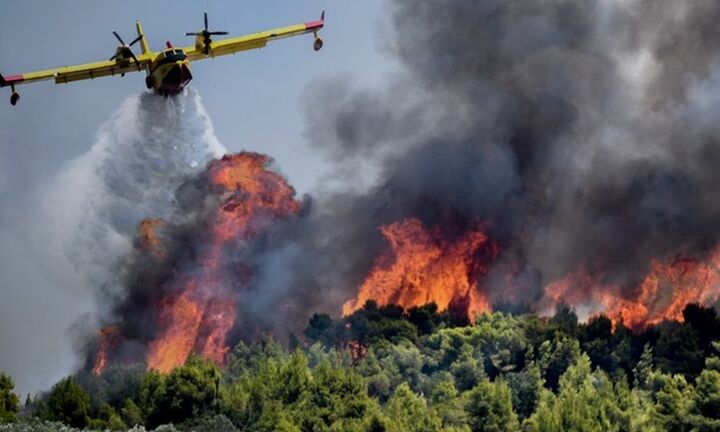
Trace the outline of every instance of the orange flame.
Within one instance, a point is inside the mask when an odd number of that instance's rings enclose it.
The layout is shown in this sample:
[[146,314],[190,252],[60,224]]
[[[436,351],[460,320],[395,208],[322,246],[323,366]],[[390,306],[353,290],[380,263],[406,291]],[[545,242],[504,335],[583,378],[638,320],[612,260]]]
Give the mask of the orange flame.
[[147,368],[163,372],[168,372],[173,368],[183,364],[194,347],[195,339],[202,321],[202,305],[188,297],[193,290],[194,282],[191,282],[184,293],[171,304],[161,310],[163,317],[168,323],[164,334],[150,344]]
[[628,327],[639,330],[649,325],[656,324],[664,320],[683,320],[682,312],[687,303],[712,304],[720,300],[720,249],[713,252],[706,260],[701,262],[688,259],[678,259],[667,264],[653,259],[647,275],[631,298],[621,295],[619,286],[602,285],[599,277],[593,277],[583,270],[570,274],[545,286],[545,295],[553,304],[562,299],[573,307],[589,307],[593,313],[603,313],[612,319],[615,324],[621,321]]
[[446,238],[438,227],[428,231],[418,219],[410,218],[399,222],[379,227],[391,248],[377,259],[374,266],[360,288],[357,297],[346,302],[343,307],[343,315],[348,315],[362,307],[367,300],[373,299],[382,304],[398,304],[406,308],[435,302],[441,310],[446,310],[452,302],[460,299],[467,303],[467,311],[470,317],[490,309],[487,297],[478,287],[478,275],[485,272],[483,265],[476,257],[481,248],[489,248],[493,257],[497,254],[497,250],[483,231],[472,229],[466,231],[458,238]]
[[94,375],[99,375],[106,369],[110,353],[114,350],[118,343],[120,338],[120,330],[117,325],[103,327],[100,331],[100,341],[98,350],[96,354],[96,358],[94,366],[91,372]]
[[294,191],[281,176],[266,168],[273,160],[267,156],[253,153],[242,153],[226,156],[210,163],[207,172],[208,183],[218,188],[222,194],[222,204],[213,216],[208,235],[209,245],[199,259],[201,270],[181,282],[178,296],[174,299],[167,299],[160,305],[159,318],[164,332],[150,344],[147,362],[148,368],[164,372],[183,364],[190,353],[195,352],[221,365],[225,360],[229,349],[226,344],[226,336],[236,321],[237,296],[225,282],[227,276],[223,261],[223,253],[230,246],[236,247],[269,227],[276,219],[297,213],[300,209],[300,203],[294,199]]
[[139,244],[142,249],[149,251],[156,258],[160,259],[164,258],[166,252],[160,244],[157,230],[162,226],[166,225],[166,221],[159,219],[146,218],[141,221],[139,228]]
[[[497,246],[480,229],[468,229],[458,237],[447,236],[437,227],[427,230],[418,219],[411,218],[379,228],[391,247],[377,258],[373,267],[359,289],[357,296],[344,303],[342,313],[346,316],[361,308],[367,300],[375,300],[381,304],[397,304],[407,308],[434,301],[442,311],[459,306],[464,309],[466,303],[469,318],[491,309],[488,295],[481,285],[482,277],[487,271],[486,266],[499,252]],[[677,259],[671,262],[651,261],[648,273],[631,296],[619,286],[603,282],[603,274],[593,274],[582,268],[547,284],[544,289],[544,296],[534,307],[541,313],[550,314],[559,301],[564,301],[574,308],[582,320],[601,313],[605,314],[616,324],[621,322],[636,331],[665,320],[683,320],[682,312],[688,303],[713,304],[720,301],[720,247],[704,260]],[[517,286],[513,269],[509,267],[503,296],[510,300],[521,300],[522,286]],[[477,258],[482,251],[487,258]]]

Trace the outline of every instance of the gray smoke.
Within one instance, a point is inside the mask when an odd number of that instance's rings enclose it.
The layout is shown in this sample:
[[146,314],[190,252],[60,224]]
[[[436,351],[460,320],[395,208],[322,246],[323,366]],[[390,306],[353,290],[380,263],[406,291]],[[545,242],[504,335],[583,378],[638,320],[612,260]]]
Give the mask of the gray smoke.
[[[266,275],[277,275],[277,268],[289,269],[281,284],[270,284],[264,295],[282,297],[307,314],[318,307],[337,314],[343,301],[352,297],[375,259],[386,246],[377,229],[381,225],[416,216],[426,224],[447,227],[449,233],[477,219],[491,222],[489,233],[503,249],[487,280],[495,282],[509,266],[516,269],[523,286],[520,300],[532,303],[540,298],[544,284],[582,268],[631,294],[653,258],[670,259],[678,255],[700,259],[717,244],[720,233],[720,202],[717,198],[720,156],[717,119],[720,114],[717,61],[720,45],[720,3],[713,1],[624,1],[596,2],[565,0],[443,0],[427,2],[392,0],[393,28],[388,49],[401,66],[400,74],[381,88],[360,88],[332,79],[309,88],[312,99],[325,101],[308,109],[307,138],[317,151],[327,154],[341,173],[358,166],[379,166],[374,187],[358,191],[353,178],[338,190],[318,196],[306,216],[284,231],[257,259]],[[504,299],[506,287],[499,283],[490,287],[494,299]]]
[[[227,343],[269,330],[279,337],[302,330],[313,311],[339,314],[342,303],[354,296],[374,261],[388,247],[377,227],[413,216],[454,236],[478,220],[487,222],[490,235],[503,250],[483,284],[496,302],[511,294],[531,304],[540,299],[544,285],[582,267],[607,283],[619,284],[629,297],[653,258],[670,259],[678,255],[700,259],[719,242],[720,206],[714,191],[720,182],[718,130],[714,120],[720,112],[714,35],[720,5],[709,1],[613,1],[598,3],[564,0],[441,0],[423,3],[392,0],[393,30],[388,49],[402,69],[381,88],[363,89],[334,78],[308,88],[311,100],[323,100],[307,111],[307,138],[317,151],[327,156],[343,176],[304,202],[299,216],[280,218],[258,236],[223,252],[223,295],[238,296],[238,318]],[[209,219],[227,196],[208,188],[200,168],[220,150],[204,115],[188,123],[201,112],[190,93],[177,103],[142,97],[138,106],[153,122],[124,121],[121,114],[102,135],[87,179],[79,179],[98,188],[83,201],[78,231],[72,232],[68,254],[106,288],[103,324],[120,323],[124,341],[117,359],[140,358],[157,331],[155,308],[161,292],[146,289],[166,285],[176,271],[193,272],[207,240]],[[161,217],[172,221],[162,235],[170,266],[156,268],[133,243],[137,222],[144,217]],[[377,174],[371,188],[358,187],[356,172],[366,170]],[[501,280],[510,267],[520,283],[510,294]]]
[[[76,342],[76,350],[84,353],[86,341],[96,335],[100,325],[112,317],[117,303],[125,297],[124,275],[118,269],[132,251],[136,240],[140,221],[147,217],[164,217],[173,213],[177,205],[174,191],[189,178],[201,172],[209,161],[223,154],[226,150],[214,135],[213,127],[198,95],[192,88],[182,95],[170,99],[147,93],[130,96],[112,117],[100,130],[92,147],[87,153],[72,161],[54,178],[35,194],[34,202],[31,243],[44,276],[55,286],[73,290],[75,295],[92,298],[96,305],[67,332]],[[52,371],[57,377],[68,371]]]

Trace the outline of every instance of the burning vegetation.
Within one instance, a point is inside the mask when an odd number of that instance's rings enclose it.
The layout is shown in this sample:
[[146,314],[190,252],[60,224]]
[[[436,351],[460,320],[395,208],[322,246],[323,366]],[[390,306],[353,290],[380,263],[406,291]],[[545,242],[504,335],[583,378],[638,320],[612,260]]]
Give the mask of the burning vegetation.
[[[716,192],[720,179],[719,130],[708,117],[718,105],[714,64],[705,56],[707,16],[720,16],[718,5],[706,1],[701,8],[680,1],[667,16],[646,1],[582,6],[572,2],[436,2],[419,5],[406,0],[394,0],[392,51],[402,65],[397,75],[380,88],[365,89],[335,80],[307,90],[325,102],[308,110],[306,135],[315,150],[326,155],[338,174],[338,186],[300,200],[266,155],[246,153],[222,157],[176,190],[171,216],[143,221],[135,249],[115,272],[124,293],[111,296],[112,311],[101,323],[119,329],[109,344],[104,336],[91,345],[87,370],[101,371],[106,364],[143,361],[148,368],[164,372],[184,363],[192,352],[223,366],[232,345],[268,332],[279,338],[298,334],[311,314],[322,310],[334,316],[351,316],[370,300],[408,310],[433,302],[437,309],[472,323],[478,314],[500,310],[531,311],[548,317],[563,303],[575,310],[583,322],[605,315],[615,327],[639,331],[667,320],[682,320],[684,306],[691,301],[713,308],[720,299],[720,203]],[[350,173],[367,164],[377,171],[371,186],[362,189]],[[672,29],[673,39],[656,28]]]
[[[270,157],[252,153],[240,153],[211,162],[203,175],[181,187],[178,193],[184,211],[192,216],[171,221],[145,218],[140,225],[135,259],[125,263],[135,278],[134,291],[117,310],[127,311],[147,325],[141,331],[133,326],[134,320],[126,319],[103,328],[93,357],[92,374],[100,374],[114,358],[122,362],[134,362],[143,354],[148,369],[165,372],[182,365],[193,352],[219,365],[224,365],[231,347],[246,336],[237,325],[243,318],[240,306],[253,285],[258,269],[249,258],[262,249],[258,244],[273,243],[267,236],[276,226],[289,221],[291,227],[298,223],[303,204],[294,198],[294,191],[281,176],[269,169]],[[439,312],[448,312],[461,322],[472,323],[477,315],[493,311],[498,300],[508,304],[524,304],[532,310],[552,314],[558,304],[565,304],[582,313],[586,318],[603,314],[615,324],[638,330],[665,320],[683,320],[683,310],[688,303],[715,304],[720,296],[720,260],[714,252],[702,261],[678,258],[668,263],[651,259],[648,272],[632,291],[605,282],[602,275],[581,269],[545,284],[542,295],[529,304],[516,271],[500,266],[505,271],[501,279],[505,287],[498,296],[498,281],[491,278],[490,269],[503,259],[503,248],[487,234],[493,223],[474,222],[427,226],[419,219],[413,217],[378,227],[385,243],[352,297],[341,306],[342,315],[350,316],[371,301],[381,305],[397,305],[408,311],[432,303]],[[350,339],[345,346],[366,350],[362,342]],[[142,309],[131,302],[143,300]]]
[[191,184],[184,185],[184,210],[193,212],[192,218],[169,221],[146,219],[141,224],[136,255],[125,264],[132,272],[129,297],[118,306],[118,312],[127,314],[122,322],[104,330],[92,372],[97,374],[103,371],[112,356],[132,361],[144,351],[148,369],[166,372],[183,364],[192,352],[218,364],[224,364],[229,348],[228,334],[238,320],[237,304],[246,285],[248,270],[234,255],[248,245],[250,241],[267,230],[275,220],[290,217],[299,211],[300,203],[294,199],[294,192],[281,176],[266,168],[272,159],[252,152],[226,156],[210,163],[205,172]]
[[380,227],[391,248],[379,257],[365,280],[359,288],[357,297],[343,304],[343,314],[348,315],[360,308],[369,300],[375,300],[382,304],[397,304],[407,308],[434,302],[443,310],[447,310],[451,303],[460,303],[465,305],[466,312],[470,317],[490,310],[486,295],[479,286],[481,274],[487,272],[486,264],[479,258],[482,254],[487,261],[492,260],[497,252],[481,229],[460,232],[453,240],[444,236],[443,228],[437,227],[427,231],[418,219],[411,218],[401,222]]
[[[101,331],[88,345],[83,386],[98,386],[111,407],[97,403],[93,414],[138,419],[148,426],[189,421],[194,414],[223,413],[225,422],[246,430],[411,430],[420,423],[427,430],[550,430],[713,430],[718,428],[720,301],[720,129],[717,125],[720,2],[712,0],[665,2],[648,0],[583,3],[569,0],[395,1],[389,50],[400,63],[396,76],[377,88],[359,88],[345,80],[328,81],[308,90],[316,101],[308,110],[306,135],[315,150],[327,156],[339,183],[300,200],[266,155],[242,153],[214,160],[198,175],[187,174],[162,219],[143,220],[132,251],[113,273],[122,292],[105,292]],[[130,402],[118,400],[102,386],[126,372],[136,378]],[[367,165],[376,175],[365,188],[354,174]],[[48,405],[46,419],[63,418]],[[76,386],[63,380],[52,393]],[[296,352],[287,352],[274,338],[287,342]]]

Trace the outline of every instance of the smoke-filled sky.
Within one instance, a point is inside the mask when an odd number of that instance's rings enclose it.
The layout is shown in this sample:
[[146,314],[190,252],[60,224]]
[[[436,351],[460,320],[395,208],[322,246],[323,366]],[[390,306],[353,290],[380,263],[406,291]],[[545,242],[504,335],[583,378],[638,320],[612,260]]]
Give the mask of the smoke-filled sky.
[[[582,269],[624,298],[632,298],[652,259],[702,258],[719,243],[720,206],[715,193],[720,182],[717,117],[720,100],[717,89],[720,4],[713,0],[631,0],[600,2],[569,0],[441,0],[430,2],[389,0],[371,7],[327,2],[328,17],[338,14],[338,28],[325,34],[330,41],[335,33],[340,47],[323,53],[322,63],[313,63],[311,54],[298,55],[302,40],[273,51],[293,64],[283,67],[277,58],[259,70],[271,48],[245,58],[236,68],[216,68],[209,61],[195,69],[198,93],[190,92],[177,102],[191,130],[181,138],[203,130],[199,159],[216,152],[214,134],[227,149],[249,148],[273,155],[292,184],[311,195],[299,216],[276,226],[242,254],[243,263],[254,269],[252,284],[243,295],[240,309],[249,327],[296,332],[310,313],[323,309],[334,314],[355,292],[386,245],[377,227],[413,217],[451,237],[481,220],[502,251],[482,283],[491,301],[505,300],[504,269],[510,267],[523,282],[513,298],[537,306],[546,284]],[[1,264],[11,293],[29,305],[51,297],[44,310],[2,305],[2,363],[28,388],[45,384],[65,369],[49,366],[43,381],[29,381],[23,355],[48,358],[45,332],[38,330],[52,325],[62,329],[61,315],[67,324],[92,306],[83,291],[64,288],[68,295],[58,297],[62,278],[34,286],[37,275],[63,275],[67,269],[46,269],[55,245],[83,268],[78,285],[104,277],[102,263],[115,260],[92,251],[92,247],[121,254],[127,246],[133,199],[141,208],[163,212],[154,205],[173,196],[173,183],[138,175],[155,159],[138,156],[138,142],[155,135],[124,135],[122,124],[145,124],[122,119],[152,107],[145,97],[127,98],[128,77],[121,84],[107,83],[116,99],[103,99],[98,82],[90,93],[71,86],[52,96],[35,88],[16,111],[1,108],[5,173],[2,182],[3,206],[3,227],[16,238],[1,247],[8,260]],[[52,205],[72,207],[73,200],[62,200],[63,178],[83,163],[52,169],[47,155],[64,160],[82,153],[93,162],[80,192],[92,210],[74,218],[80,228],[47,218],[38,232],[28,209],[52,215]],[[42,122],[33,116],[32,100],[44,101]],[[113,111],[117,111],[97,138],[88,138]],[[170,21],[160,9],[152,19],[162,28]],[[156,195],[136,197],[147,185],[159,185]],[[143,275],[142,268],[122,266],[122,275]],[[65,156],[58,142],[76,139]],[[132,151],[114,154],[106,141]],[[77,19],[73,14],[59,13],[52,21]],[[267,318],[286,304],[282,320]],[[249,334],[252,329],[238,326],[233,336]],[[36,292],[30,298],[20,286],[31,285]],[[19,27],[22,17],[2,18]],[[70,99],[73,109],[54,110]],[[77,105],[96,105],[82,115]],[[75,136],[75,123],[88,130]],[[387,11],[387,26],[381,24],[381,11]],[[183,151],[177,166],[187,168]],[[128,167],[129,180],[117,173]],[[58,53],[46,47],[44,58]],[[40,60],[29,56],[28,66]],[[32,248],[21,247],[31,238]]]
[[[389,68],[381,51],[382,42],[374,35],[383,28],[380,2],[326,1],[160,1],[156,2],[128,1],[116,6],[89,0],[62,2],[35,0],[4,5],[0,18],[0,72],[6,75],[111,57],[117,43],[111,33],[114,28],[127,40],[134,38],[134,19],[141,19],[152,48],[160,49],[168,39],[179,45],[192,44],[192,39],[183,35],[202,26],[202,11],[208,10],[211,27],[236,35],[315,19],[326,8],[328,25],[322,33],[326,43],[322,53],[313,52],[311,36],[278,41],[261,50],[193,65],[193,86],[200,94],[219,141],[232,152],[247,149],[272,154],[291,183],[302,193],[312,189],[326,168],[322,156],[310,149],[303,138],[303,105],[324,103],[302,97],[305,84],[321,77],[340,76],[366,83],[379,82]],[[3,90],[0,110],[0,266],[0,369],[12,373],[20,393],[40,391],[70,371],[75,361],[71,333],[66,330],[82,316],[96,310],[94,299],[67,261],[50,254],[57,251],[59,240],[83,227],[66,226],[73,202],[79,202],[85,191],[75,190],[77,196],[48,198],[48,191],[73,191],[73,186],[55,184],[89,159],[87,152],[103,138],[97,134],[129,97],[144,91],[143,74],[131,74],[122,79],[106,79],[66,86],[45,82],[19,87],[22,97],[17,107],[9,106],[9,92]],[[42,209],[43,215],[28,214]]]
[[[503,250],[484,283],[492,301],[508,300],[504,271],[512,267],[523,288],[512,300],[534,304],[542,298],[544,285],[583,269],[621,298],[633,298],[653,259],[669,262],[678,257],[702,260],[717,245],[720,226],[717,124],[713,119],[718,107],[717,26],[720,4],[713,1],[632,1],[592,2],[565,0],[419,2],[392,0],[390,53],[402,65],[400,72],[376,88],[332,80],[308,91],[330,102],[307,112],[307,135],[313,148],[330,156],[340,176],[359,166],[372,165],[378,172],[374,187],[315,195],[314,210],[309,216],[277,237],[277,250],[271,246],[257,261],[272,275],[280,262],[293,272],[287,279],[296,285],[282,290],[309,309],[325,306],[334,308],[355,291],[386,244],[377,227],[413,217],[450,232],[478,220],[489,222],[488,232]],[[582,304],[585,313],[599,310],[597,304]],[[300,251],[294,259],[287,258],[288,249]]]

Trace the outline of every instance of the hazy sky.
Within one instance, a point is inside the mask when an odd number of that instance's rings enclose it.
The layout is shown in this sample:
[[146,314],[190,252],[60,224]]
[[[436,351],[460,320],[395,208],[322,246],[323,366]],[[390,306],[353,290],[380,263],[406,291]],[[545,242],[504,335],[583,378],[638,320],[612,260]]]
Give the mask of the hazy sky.
[[[221,142],[231,151],[246,149],[271,154],[300,193],[313,192],[325,168],[322,157],[309,149],[303,137],[304,105],[322,104],[323,100],[310,100],[303,91],[311,81],[340,76],[372,87],[391,72],[383,51],[383,4],[382,0],[360,1],[344,0],[152,1],[129,0],[121,3],[81,0],[66,2],[45,0],[6,3],[0,14],[0,71],[5,75],[110,58],[117,44],[110,30],[116,29],[128,42],[135,37],[134,19],[141,19],[152,49],[160,49],[168,39],[176,45],[191,45],[194,40],[183,33],[202,28],[202,12],[207,9],[212,29],[228,31],[235,35],[317,19],[324,8],[327,12],[327,26],[322,32],[326,47],[319,53],[313,52],[311,35],[273,42],[264,49],[194,64],[192,84],[199,92]],[[0,94],[0,303],[0,369],[11,373],[21,394],[46,388],[72,369],[73,358],[68,326],[92,310],[92,299],[84,292],[48,276],[26,243],[32,227],[27,223],[30,198],[49,183],[64,165],[89,149],[99,128],[129,95],[144,91],[144,73],[117,79],[108,78],[68,85],[55,85],[50,81],[19,87],[22,97],[18,106],[10,107],[8,88]]]

